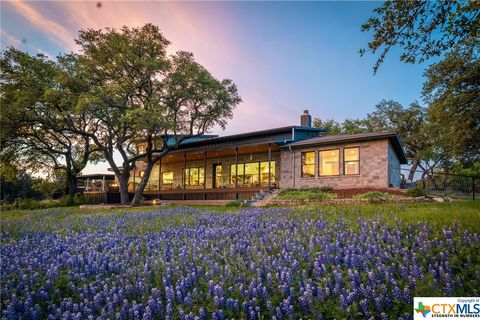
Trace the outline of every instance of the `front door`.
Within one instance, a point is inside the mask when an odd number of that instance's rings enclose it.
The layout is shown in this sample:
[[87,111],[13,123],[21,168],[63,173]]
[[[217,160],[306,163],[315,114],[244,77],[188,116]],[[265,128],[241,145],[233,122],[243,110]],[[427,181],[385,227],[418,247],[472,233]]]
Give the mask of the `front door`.
[[216,163],[214,164],[213,165],[213,171],[212,169],[213,175],[213,179],[212,184],[213,188],[219,188],[221,187],[222,175],[222,166],[220,163]]

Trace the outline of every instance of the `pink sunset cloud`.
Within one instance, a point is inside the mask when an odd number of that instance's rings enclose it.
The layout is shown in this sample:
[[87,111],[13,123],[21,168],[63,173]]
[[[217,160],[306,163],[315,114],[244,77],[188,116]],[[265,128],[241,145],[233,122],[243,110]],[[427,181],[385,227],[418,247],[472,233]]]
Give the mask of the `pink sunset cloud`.
[[[228,22],[229,14],[220,8],[207,8],[194,3],[136,2],[102,2],[99,8],[95,2],[11,2],[7,3],[13,10],[29,23],[34,30],[43,34],[66,52],[79,50],[74,41],[78,30],[89,28],[97,29],[112,28],[120,28],[125,25],[131,27],[140,26],[149,22],[158,25],[164,34],[172,43],[168,51],[172,54],[180,49],[193,52],[197,60],[218,78],[231,78],[239,87],[239,91],[244,101],[237,109],[225,132],[218,128],[213,131],[218,134],[229,134],[297,123],[297,119],[292,119],[285,115],[289,113],[286,106],[282,106],[286,101],[270,101],[265,96],[264,90],[255,86],[252,80],[262,73],[262,63],[256,61],[254,54],[247,52],[240,42],[232,36],[233,28]],[[299,111],[302,106],[295,106]],[[269,88],[270,93],[275,88]]]

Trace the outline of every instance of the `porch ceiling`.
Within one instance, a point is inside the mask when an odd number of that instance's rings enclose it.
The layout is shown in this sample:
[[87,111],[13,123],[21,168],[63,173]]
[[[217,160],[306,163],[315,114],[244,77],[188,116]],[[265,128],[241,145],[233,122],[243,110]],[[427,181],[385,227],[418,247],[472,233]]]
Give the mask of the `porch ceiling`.
[[[188,152],[174,151],[169,154],[162,159],[162,163],[169,163],[184,162],[184,155],[186,155],[186,161],[200,160],[204,160],[204,153],[206,153],[206,158],[209,159],[229,157],[235,157],[235,147],[216,150],[212,150],[200,151]],[[255,145],[238,147],[238,155],[252,154],[261,153],[268,153],[268,144],[262,144],[258,145]],[[275,151],[279,149],[278,145],[274,144],[271,144],[271,152]]]

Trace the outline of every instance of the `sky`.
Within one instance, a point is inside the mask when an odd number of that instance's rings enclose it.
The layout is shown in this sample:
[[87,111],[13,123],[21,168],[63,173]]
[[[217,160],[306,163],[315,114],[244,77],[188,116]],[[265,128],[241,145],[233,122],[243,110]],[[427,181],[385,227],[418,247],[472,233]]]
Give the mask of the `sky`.
[[[372,68],[377,58],[370,54],[360,58],[358,50],[365,47],[373,35],[361,31],[360,27],[373,13],[374,8],[380,6],[379,2],[159,2],[66,1],[50,2],[45,1],[15,2],[1,1],[1,49],[12,46],[31,53],[42,53],[53,59],[59,54],[79,50],[74,40],[79,30],[90,28],[97,29],[141,26],[146,23],[158,25],[166,38],[172,42],[167,52],[172,53],[180,50],[193,52],[195,59],[219,79],[230,78],[236,83],[243,101],[235,110],[233,119],[229,121],[226,129],[214,128],[213,134],[225,135],[298,124],[303,110],[308,109],[313,117],[340,120],[363,117],[374,110],[376,104],[383,99],[392,99],[406,105],[416,100],[420,102],[425,64],[414,65],[402,63],[399,59],[400,52],[393,49],[375,76]],[[90,165],[83,173],[104,172],[109,165],[102,163],[96,166]]]

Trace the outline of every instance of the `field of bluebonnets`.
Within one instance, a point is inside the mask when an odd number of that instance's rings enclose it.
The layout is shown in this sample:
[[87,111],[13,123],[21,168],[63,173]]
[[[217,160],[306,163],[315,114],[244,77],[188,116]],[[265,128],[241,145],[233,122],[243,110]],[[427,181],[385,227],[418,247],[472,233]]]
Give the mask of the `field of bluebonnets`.
[[480,208],[477,203],[453,204],[369,205],[352,207],[240,209],[183,208],[155,208],[108,212],[94,211],[86,212],[75,209],[53,209],[33,212],[3,213],[1,224],[1,319],[281,319],[404,318],[412,318],[413,296],[478,296],[480,292]]

